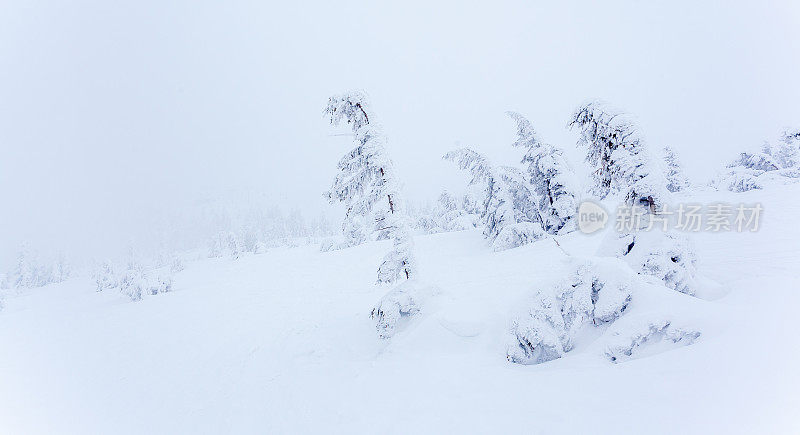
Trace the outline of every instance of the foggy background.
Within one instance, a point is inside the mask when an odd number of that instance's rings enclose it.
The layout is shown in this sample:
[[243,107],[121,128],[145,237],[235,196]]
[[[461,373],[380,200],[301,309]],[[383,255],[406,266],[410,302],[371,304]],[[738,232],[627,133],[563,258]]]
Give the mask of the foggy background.
[[337,161],[352,144],[329,125],[322,113],[329,95],[354,88],[366,89],[386,129],[391,153],[411,200],[434,199],[443,188],[463,189],[466,177],[440,157],[458,143],[485,153],[496,163],[517,164],[522,152],[510,147],[516,129],[503,112],[515,109],[529,117],[543,140],[565,148],[577,167],[576,134],[565,129],[572,110],[586,99],[601,98],[636,115],[652,149],[673,145],[693,182],[706,182],[740,151],[774,139],[784,127],[800,127],[800,6],[795,2],[581,2],[569,5],[552,2],[373,2],[37,1],[0,1],[0,269],[5,270],[23,239],[41,250],[62,250],[76,257],[109,255],[150,230],[159,220],[191,221],[194,207],[210,198],[253,197],[313,216],[328,208],[321,194],[334,178]]

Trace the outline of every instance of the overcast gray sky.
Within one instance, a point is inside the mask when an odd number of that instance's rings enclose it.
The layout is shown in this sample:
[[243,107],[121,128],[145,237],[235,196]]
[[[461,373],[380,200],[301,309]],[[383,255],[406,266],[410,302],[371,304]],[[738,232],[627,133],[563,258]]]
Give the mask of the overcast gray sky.
[[67,250],[91,250],[118,243],[160,209],[175,208],[211,192],[246,189],[261,192],[286,206],[314,212],[324,206],[321,194],[333,178],[336,160],[348,149],[347,138],[333,137],[322,112],[328,95],[355,87],[367,90],[385,125],[394,158],[411,198],[426,198],[464,181],[441,156],[458,141],[482,151],[500,163],[514,163],[520,154],[509,147],[515,130],[503,111],[515,110],[527,115],[545,140],[573,150],[577,135],[564,129],[571,111],[585,99],[602,98],[636,115],[651,146],[673,145],[693,178],[706,180],[739,150],[774,138],[783,127],[800,125],[800,7],[797,2],[496,2],[383,2],[107,1],[1,1],[0,11],[0,268],[22,239]]

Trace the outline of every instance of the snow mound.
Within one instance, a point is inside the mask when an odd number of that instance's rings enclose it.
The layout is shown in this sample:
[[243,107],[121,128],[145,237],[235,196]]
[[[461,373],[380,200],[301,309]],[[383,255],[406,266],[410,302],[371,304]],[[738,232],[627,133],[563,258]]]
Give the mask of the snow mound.
[[678,347],[692,345],[701,333],[693,329],[674,327],[668,319],[655,322],[650,322],[644,326],[632,331],[617,331],[612,333],[607,344],[604,354],[613,364],[658,353]]
[[692,246],[691,240],[685,235],[654,230],[631,233],[610,233],[598,250],[598,255],[621,258],[631,266],[637,273],[652,276],[658,279],[667,287],[682,293],[694,295],[696,291],[697,272],[695,251]]
[[521,364],[537,364],[559,358],[574,348],[573,339],[586,326],[596,326],[613,321],[625,311],[631,300],[631,281],[632,275],[628,267],[622,262],[610,259],[598,259],[578,264],[568,279],[536,293],[526,311],[513,319],[511,328],[512,342],[508,345],[506,355],[509,361]]

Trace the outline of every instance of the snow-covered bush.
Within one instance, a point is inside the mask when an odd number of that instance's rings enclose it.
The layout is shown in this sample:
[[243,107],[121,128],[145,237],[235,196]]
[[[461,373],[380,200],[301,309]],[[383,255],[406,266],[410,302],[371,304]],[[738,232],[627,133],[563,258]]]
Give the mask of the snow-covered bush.
[[185,267],[182,260],[179,255],[174,255],[170,263],[169,268],[172,273],[177,273],[182,271],[186,268]]
[[[326,194],[330,201],[342,203],[346,208],[345,229],[355,224],[355,216],[374,216],[375,232],[382,233],[385,237],[394,239],[392,251],[386,255],[378,271],[378,283],[392,282],[398,279],[411,279],[415,272],[415,263],[413,251],[413,239],[400,190],[401,185],[397,178],[396,171],[386,149],[386,140],[364,93],[355,91],[331,97],[328,102],[326,112],[330,117],[331,124],[336,125],[343,121],[350,125],[355,138],[356,146],[341,159],[338,165],[339,171],[330,190]],[[349,239],[348,243],[353,244],[357,240]],[[345,237],[353,234],[345,232]]]
[[551,145],[543,143],[538,139],[530,121],[520,114],[515,112],[506,113],[517,122],[517,139],[513,145],[527,149],[521,163],[527,164],[528,180],[536,197],[539,219],[544,230],[552,234],[563,233],[573,231],[576,227],[574,219],[577,212],[579,191],[579,185],[574,172],[564,157],[562,150]]
[[484,227],[484,235],[490,242],[495,251],[507,249],[523,245],[539,239],[545,235],[540,223],[537,205],[529,184],[522,173],[514,167],[495,167],[482,155],[468,148],[450,151],[443,158],[455,162],[460,169],[468,171],[472,177],[469,185],[485,184],[485,195],[480,217]]
[[671,192],[677,192],[686,190],[689,186],[689,182],[675,153],[671,147],[667,146],[663,148],[664,175],[667,181],[667,189]]
[[131,301],[140,301],[146,292],[148,287],[143,269],[137,268],[129,268],[122,275],[119,282],[120,292],[124,295],[131,299]]
[[131,301],[139,301],[146,295],[155,295],[172,291],[172,273],[168,270],[164,268],[158,269],[146,269],[138,263],[131,263],[128,268],[122,275],[119,280],[119,287],[121,293],[131,299]]
[[631,300],[631,274],[626,264],[613,260],[596,259],[575,266],[567,279],[551,287],[540,289],[527,306],[525,311],[513,319],[510,327],[511,341],[507,348],[507,359],[512,362],[522,364],[537,364],[558,358],[574,348],[573,340],[584,326],[595,326],[614,321],[625,311]]
[[741,167],[736,168],[731,168],[728,172],[717,177],[712,181],[712,185],[719,189],[726,189],[735,192],[743,192],[751,190],[762,189],[763,185],[757,178],[765,172]]
[[172,275],[169,273],[160,273],[154,278],[147,280],[147,286],[148,294],[153,295],[170,292],[172,291]]
[[119,283],[115,274],[113,264],[111,261],[105,261],[99,264],[93,275],[96,285],[96,291],[100,292],[104,290],[117,287]]
[[492,247],[494,251],[500,251],[524,245],[538,240],[542,238],[546,235],[540,224],[531,222],[518,222],[504,225],[500,231],[495,237]]
[[720,175],[711,183],[717,187],[736,192],[741,192],[764,188],[759,177],[767,172],[777,171],[779,168],[778,164],[771,155],[771,150],[769,146],[764,146],[759,152],[742,152],[737,159],[727,165],[727,172]]
[[666,187],[667,183],[661,170],[649,154],[644,140],[635,124],[630,117],[599,102],[592,102],[583,105],[576,110],[570,123],[570,127],[579,129],[581,134],[580,144],[588,149],[586,160],[595,167],[593,175],[594,181],[592,192],[601,199],[615,192],[624,192],[626,203],[633,205],[642,205],[651,212],[655,212],[668,202],[669,192]]
[[800,168],[798,164],[800,160],[800,131],[785,131],[781,137],[778,145],[774,148],[770,143],[766,142],[758,152],[742,152],[737,159],[727,165],[726,170],[713,179],[711,185],[719,189],[725,189],[736,192],[741,192],[763,188],[770,184],[779,184],[797,181],[800,177]]
[[630,331],[623,334],[616,330],[608,342],[604,354],[609,361],[617,363],[634,358],[646,348],[655,346],[664,347],[686,346],[692,344],[702,334],[694,329],[674,327],[669,320],[652,321],[639,330]]
[[386,339],[390,338],[394,335],[402,321],[416,314],[420,311],[420,291],[417,282],[413,281],[405,281],[386,294],[372,310],[369,317],[375,322],[379,337]]
[[638,273],[655,277],[667,287],[682,293],[694,295],[696,291],[697,270],[696,265],[696,255],[690,240],[687,235],[654,230],[629,233],[610,233],[601,245],[598,251],[599,255],[610,256],[623,259],[627,263]]

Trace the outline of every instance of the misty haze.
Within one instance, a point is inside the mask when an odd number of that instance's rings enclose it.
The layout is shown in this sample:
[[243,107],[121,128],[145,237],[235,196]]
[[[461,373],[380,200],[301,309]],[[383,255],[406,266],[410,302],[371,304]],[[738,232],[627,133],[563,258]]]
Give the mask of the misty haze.
[[800,341],[791,322],[800,303],[800,96],[800,5],[793,2],[432,2],[132,2],[8,0],[0,3],[0,365],[0,434],[167,433],[798,433]]

